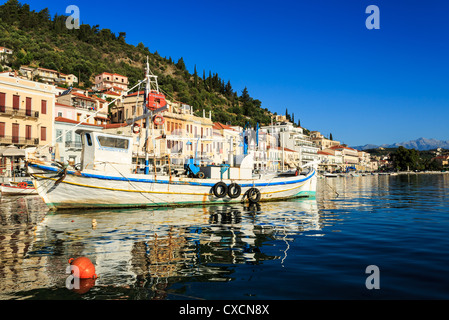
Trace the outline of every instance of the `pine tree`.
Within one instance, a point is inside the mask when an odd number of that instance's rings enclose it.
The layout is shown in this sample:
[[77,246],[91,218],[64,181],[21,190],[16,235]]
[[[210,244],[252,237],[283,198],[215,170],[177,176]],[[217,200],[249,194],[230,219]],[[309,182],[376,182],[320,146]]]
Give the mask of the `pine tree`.
[[329,138],[331,140],[333,140],[333,137],[331,132]]
[[186,68],[183,58],[181,57],[176,64],[176,65],[180,70],[185,71],[186,69]]
[[198,76],[196,66],[196,65],[195,63],[194,70],[194,76],[193,74],[194,78],[194,87],[197,88],[198,88],[198,79],[197,81]]

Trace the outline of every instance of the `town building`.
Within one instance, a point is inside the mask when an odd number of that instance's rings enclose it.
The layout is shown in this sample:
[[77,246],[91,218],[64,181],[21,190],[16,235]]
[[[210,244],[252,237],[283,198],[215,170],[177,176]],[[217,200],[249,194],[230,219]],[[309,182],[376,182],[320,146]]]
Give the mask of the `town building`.
[[[348,147],[344,145],[337,145],[339,146],[335,146],[328,148],[328,149],[337,151],[340,151],[342,156],[342,170],[346,170],[348,167],[352,167],[357,169],[356,165],[358,165],[359,161],[358,154],[358,150]],[[324,150],[325,152],[327,149]]]
[[0,158],[0,174],[5,177],[12,177],[16,175],[21,175],[20,170],[24,170],[25,163],[23,161],[25,154],[25,148],[36,148],[40,156],[46,159],[53,159],[55,156],[55,150],[52,144],[53,134],[53,126],[55,95],[55,87],[50,85],[27,80],[16,76],[13,72],[0,73],[0,150],[17,149],[11,157],[2,152]]
[[[213,125],[210,112],[207,118],[204,111],[202,117],[194,115],[192,106],[179,103],[173,103],[165,99],[165,95],[152,91],[146,99],[148,109],[153,110],[167,106],[167,109],[159,113],[164,119],[162,124],[155,123],[154,119],[150,119],[149,135],[150,139],[146,150],[150,156],[149,162],[160,165],[168,166],[168,160],[176,168],[182,167],[186,159],[197,157],[201,164],[212,163],[214,158],[213,147]],[[146,119],[141,117],[144,113],[144,91],[138,91],[126,96],[115,106],[111,108],[111,125],[107,126],[106,131],[122,132],[126,134],[127,130],[121,125],[126,123],[135,124],[139,132],[135,134],[135,145],[133,151],[134,160],[141,169],[144,165],[145,153]]]
[[[313,142],[311,138],[305,134],[303,128],[299,127],[295,127],[291,122],[285,121],[277,122],[269,126],[260,127],[268,133],[274,136],[278,139],[278,145],[276,146],[287,148],[299,152],[300,156],[300,160],[299,163],[288,163],[287,165],[295,166],[300,166],[312,161],[318,161],[319,157],[317,153],[320,149]],[[284,165],[285,167],[285,160]]]
[[119,74],[113,73],[104,72],[100,74],[95,76],[95,84],[93,88],[94,90],[101,91],[105,89],[109,89],[115,87],[119,88],[125,91],[129,90],[128,89],[128,77]]
[[313,143],[318,146],[321,150],[335,146],[336,146],[340,145],[340,141],[336,141],[325,138],[319,131],[311,131],[310,133],[310,137]]
[[36,80],[43,83],[55,85],[60,84],[64,84],[68,86],[72,86],[76,83],[78,83],[78,77],[72,74],[67,75],[56,70],[49,69],[45,68],[25,66],[20,66],[19,73],[26,78],[30,80]]
[[10,61],[10,57],[12,56],[14,51],[11,49],[4,47],[0,46],[0,63],[8,63]]
[[52,142],[53,134],[53,125],[55,101],[55,87],[51,85],[23,79],[15,76],[13,72],[0,73],[0,145],[6,146],[12,144],[22,148],[29,147],[45,146]]
[[342,167],[343,161],[342,153],[340,150],[332,149],[325,149],[317,152],[317,153],[320,157],[320,161],[319,168],[320,171],[331,172],[335,172],[343,169],[343,165]]
[[[56,97],[57,103],[56,116],[66,116],[66,118],[81,122],[85,122],[91,124],[103,125],[108,123],[108,111],[107,102],[104,100],[95,96],[90,97],[74,89],[70,89]],[[73,110],[66,109],[73,106]]]
[[212,127],[213,131],[212,148],[212,159],[214,164],[220,164],[224,162],[228,163],[234,160],[229,160],[238,154],[238,149],[241,149],[240,144],[240,139],[241,129],[234,128],[228,125],[219,122],[215,122]]

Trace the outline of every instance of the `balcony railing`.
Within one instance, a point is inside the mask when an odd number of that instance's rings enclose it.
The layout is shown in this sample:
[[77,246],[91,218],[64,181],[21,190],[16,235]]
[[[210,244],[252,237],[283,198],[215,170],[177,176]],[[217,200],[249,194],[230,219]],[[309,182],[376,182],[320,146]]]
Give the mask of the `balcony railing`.
[[29,138],[18,136],[0,136],[0,144],[7,144],[24,145],[28,145],[35,146],[39,144],[39,138]]
[[0,106],[0,116],[5,116],[20,117],[27,118],[25,117],[35,118],[39,118],[39,111],[38,111],[19,109],[9,108],[11,107]]
[[82,144],[83,143],[79,142],[66,141],[65,144],[65,148],[68,149],[77,150],[81,150],[82,148]]

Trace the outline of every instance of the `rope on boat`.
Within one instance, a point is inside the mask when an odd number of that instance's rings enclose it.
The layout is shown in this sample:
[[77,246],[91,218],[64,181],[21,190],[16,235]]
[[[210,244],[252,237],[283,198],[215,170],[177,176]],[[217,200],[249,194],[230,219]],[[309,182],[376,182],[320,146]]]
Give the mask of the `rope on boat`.
[[325,178],[326,185],[330,188],[331,188],[336,194],[338,198],[339,194],[335,189],[336,188],[334,188],[330,185],[328,183],[326,179]]

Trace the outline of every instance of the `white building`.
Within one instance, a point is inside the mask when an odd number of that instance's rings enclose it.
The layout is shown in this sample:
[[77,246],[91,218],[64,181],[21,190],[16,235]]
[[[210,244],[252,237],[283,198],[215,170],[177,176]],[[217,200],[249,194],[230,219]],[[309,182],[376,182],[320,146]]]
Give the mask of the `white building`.
[[[293,124],[287,121],[282,122],[278,122],[271,125],[262,127],[266,131],[278,139],[278,146],[290,149],[300,153],[300,162],[296,165],[303,165],[309,162],[319,160],[319,157],[317,153],[319,149],[312,141],[310,137],[304,134],[303,128],[299,127],[294,127]],[[281,161],[283,156],[281,154]],[[284,156],[285,159],[285,153]]]

